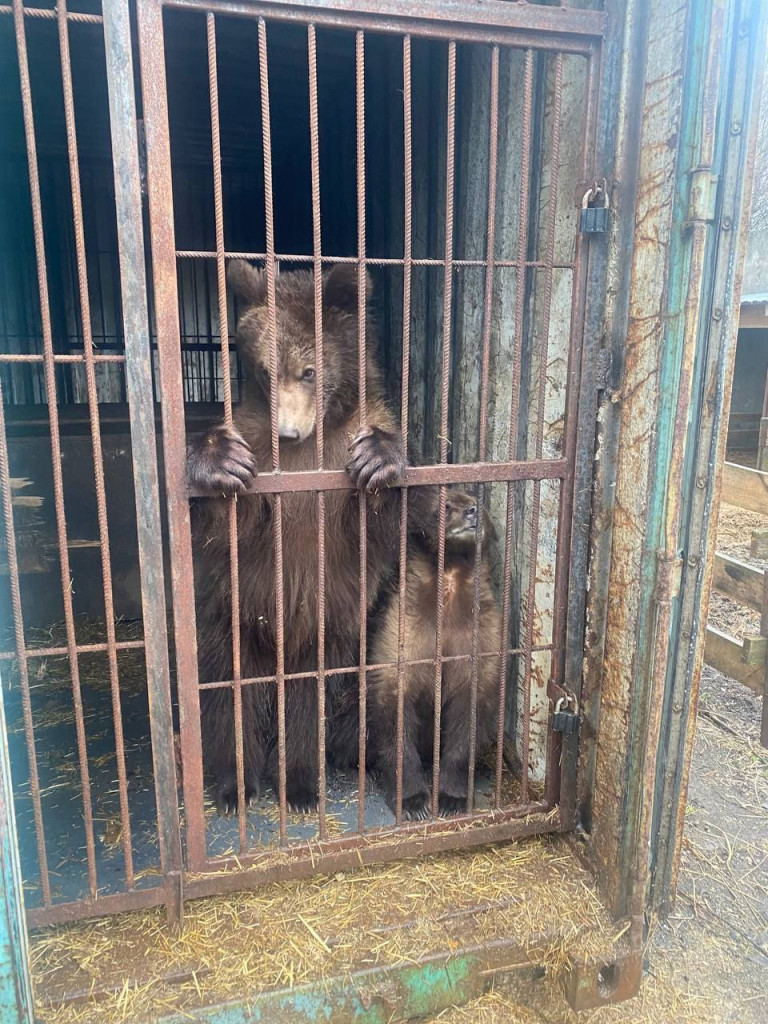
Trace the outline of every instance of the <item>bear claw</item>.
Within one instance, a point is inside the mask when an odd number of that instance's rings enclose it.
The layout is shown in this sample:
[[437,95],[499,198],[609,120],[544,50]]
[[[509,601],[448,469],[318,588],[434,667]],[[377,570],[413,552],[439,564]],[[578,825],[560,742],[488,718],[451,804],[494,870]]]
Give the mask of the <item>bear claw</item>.
[[187,466],[188,483],[192,486],[210,492],[225,494],[243,493],[248,489],[257,471],[256,461],[246,441],[233,429],[225,425],[219,425],[211,430],[203,439],[190,446],[188,453]]
[[347,472],[359,489],[371,492],[396,485],[401,480],[406,468],[406,463],[403,445],[400,437],[374,426],[361,428],[355,436],[349,448],[350,458],[347,464]]

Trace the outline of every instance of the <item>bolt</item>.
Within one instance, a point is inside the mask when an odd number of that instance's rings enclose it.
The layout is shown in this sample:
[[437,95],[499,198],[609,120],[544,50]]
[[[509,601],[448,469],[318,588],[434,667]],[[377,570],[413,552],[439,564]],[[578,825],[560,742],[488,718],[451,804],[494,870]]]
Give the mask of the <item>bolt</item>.
[[722,319],[723,312],[721,308],[717,306],[714,310],[712,315],[714,320],[718,321]]
[[691,555],[688,559],[688,566],[694,567],[698,565],[700,561],[699,555]]
[[704,489],[706,486],[706,477],[700,475],[696,479],[696,484],[697,488]]
[[738,135],[741,131],[741,122],[737,120],[734,120],[731,125],[731,135]]
[[724,230],[730,230],[732,226],[732,222],[731,218],[726,216],[722,218],[721,225]]

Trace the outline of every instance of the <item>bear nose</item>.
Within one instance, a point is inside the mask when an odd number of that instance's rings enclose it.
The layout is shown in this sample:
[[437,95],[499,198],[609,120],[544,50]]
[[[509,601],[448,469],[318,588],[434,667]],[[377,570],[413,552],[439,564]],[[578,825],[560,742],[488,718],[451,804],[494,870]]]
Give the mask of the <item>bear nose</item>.
[[278,431],[279,437],[285,439],[296,440],[300,437],[298,428],[285,425],[280,425]]
[[467,521],[470,525],[475,526],[477,521],[477,506],[471,506],[465,509],[464,516]]

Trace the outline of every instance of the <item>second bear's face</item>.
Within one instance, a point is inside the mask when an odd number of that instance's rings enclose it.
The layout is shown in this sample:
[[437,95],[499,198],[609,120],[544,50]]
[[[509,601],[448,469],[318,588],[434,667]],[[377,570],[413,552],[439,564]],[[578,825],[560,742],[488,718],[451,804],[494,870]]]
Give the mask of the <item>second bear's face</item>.
[[[277,355],[277,398],[279,435],[282,441],[300,443],[311,436],[316,429],[318,368],[316,362],[313,274],[307,271],[294,271],[277,276],[275,284],[275,332]],[[325,421],[331,425],[342,422],[355,409],[358,398],[358,285],[357,266],[339,264],[323,276],[322,300],[323,308],[323,407]],[[249,304],[237,325],[237,343],[249,379],[255,382],[266,402],[270,401],[270,334],[266,273],[238,259],[229,263],[228,279],[236,294]]]

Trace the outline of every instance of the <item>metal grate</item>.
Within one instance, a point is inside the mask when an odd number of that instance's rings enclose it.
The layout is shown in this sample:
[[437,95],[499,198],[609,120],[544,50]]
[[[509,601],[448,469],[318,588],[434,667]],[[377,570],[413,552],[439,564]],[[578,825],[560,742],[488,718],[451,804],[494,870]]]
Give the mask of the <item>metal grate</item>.
[[[160,530],[139,533],[145,642],[116,636],[96,367],[113,363],[148,380],[138,341],[109,355],[94,347],[68,35],[79,25],[101,26],[101,16],[69,13],[64,3],[37,16],[58,21],[83,352],[56,352],[50,321],[45,239],[26,33],[34,13],[17,0],[12,7],[19,64],[41,316],[42,351],[2,353],[0,362],[41,368],[49,416],[66,644],[35,649],[25,634],[5,422],[0,422],[0,466],[15,633],[14,657],[19,672],[42,898],[29,917],[36,924],[163,902],[178,916],[183,893],[191,896],[424,852],[568,828],[572,811],[560,769],[561,737],[551,729],[551,708],[573,685],[565,676],[569,575],[584,576],[585,566],[571,564],[570,541],[574,488],[590,487],[577,463],[577,445],[590,444],[593,425],[579,427],[580,360],[588,276],[587,237],[577,234],[574,195],[591,180],[603,15],[571,5],[428,3],[417,18],[387,0],[284,4],[202,0],[136,0],[145,135],[157,394],[162,412],[162,455],[183,785],[183,823],[175,788]],[[399,430],[416,455],[397,486],[398,552],[393,552],[399,635],[398,660],[383,666],[369,660],[368,543],[376,512],[342,468],[327,464],[323,420],[323,272],[343,263],[357,268],[359,423],[368,423],[367,273],[381,274],[384,332],[380,358],[399,401]],[[262,467],[246,495],[225,500],[188,489],[184,403],[222,401],[224,424],[237,427],[240,373],[229,344],[238,313],[226,291],[226,263],[236,257],[265,268],[270,362],[271,467]],[[67,656],[74,700],[88,887],[85,897],[59,900],[51,887],[29,666],[30,658]],[[405,691],[408,671],[419,663],[404,656],[409,508],[426,487],[437,493],[436,646],[432,657],[434,718],[429,821],[407,822],[403,812]],[[106,627],[104,643],[79,644],[71,595],[57,397],[57,366],[72,364],[83,371],[90,417]],[[317,393],[314,466],[299,471],[281,466],[277,398],[277,276],[302,266],[312,270]],[[481,531],[476,541],[471,648],[461,655],[444,655],[446,500],[454,486],[475,486],[479,521],[495,524],[501,537],[491,559],[502,624],[498,650],[480,649]],[[331,677],[354,684],[359,723],[367,721],[370,675],[386,668],[397,673],[395,813],[386,821],[366,773],[367,733],[359,728],[357,776],[339,797],[339,780],[327,767],[326,685]],[[79,659],[96,651],[108,654],[124,878],[105,892],[96,845],[88,740],[79,688]],[[145,648],[162,885],[137,878],[117,652]],[[231,672],[200,680],[190,502],[226,501]],[[176,39],[204,39],[206,94],[192,125],[208,135],[208,164],[195,176],[195,194],[210,180],[213,238],[200,248],[178,248],[185,231],[175,199],[187,186],[176,161],[185,146],[171,69]],[[223,140],[232,77],[226,69],[232,32],[252,38],[259,94],[248,97],[260,135],[259,204],[263,198],[263,224],[250,235],[227,214],[235,173]],[[308,232],[305,248],[281,252],[282,185],[273,163],[283,130],[281,96],[270,90],[278,63],[300,38],[306,77]],[[247,674],[238,535],[244,502],[268,503],[274,542],[274,672]],[[359,657],[351,665],[332,662],[327,619],[328,580],[329,497],[357,501]],[[294,657],[287,592],[295,554],[283,546],[284,519],[306,493],[314,495],[316,659],[309,670]],[[441,694],[445,666],[454,659],[470,664],[468,796],[463,814],[440,816]],[[236,834],[207,812],[200,711],[202,692],[231,692],[238,799]],[[350,74],[349,127],[333,141],[350,145],[354,191],[346,196],[351,252],[325,206],[323,131],[336,112],[322,85],[324,45]],[[317,813],[297,823],[288,810],[288,686],[311,689],[317,710]],[[247,810],[242,704],[250,687],[275,691],[276,793],[255,814]],[[141,228],[135,139],[112,120],[112,160],[135,168],[134,193],[117,196],[123,314],[144,273]],[[127,379],[137,503],[155,500],[153,399]],[[479,667],[487,660],[497,667],[496,742],[489,770],[476,769]],[[105,9],[111,111],[134,101],[133,82],[114,70],[131,45],[126,13]],[[385,118],[374,104],[369,61],[395,85]],[[509,747],[519,762],[510,788]],[[338,834],[339,807],[353,805]],[[398,180],[383,201],[377,186]],[[385,153],[391,165],[371,167]]]

